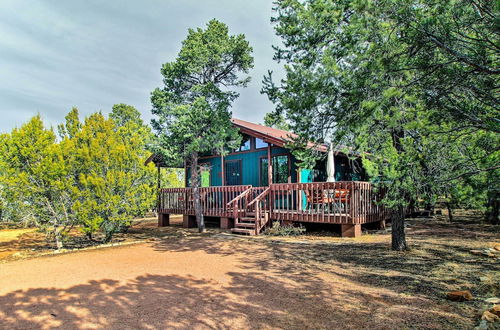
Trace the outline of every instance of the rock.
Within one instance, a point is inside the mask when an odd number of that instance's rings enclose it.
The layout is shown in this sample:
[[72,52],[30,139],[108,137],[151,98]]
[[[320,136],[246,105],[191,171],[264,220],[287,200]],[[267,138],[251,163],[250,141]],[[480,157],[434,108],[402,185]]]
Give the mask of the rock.
[[462,290],[464,291],[453,291],[448,293],[447,295],[447,299],[454,301],[459,301],[459,302],[471,300],[473,298],[471,293],[467,290]]
[[494,250],[490,249],[484,249],[483,251],[482,249],[482,254],[485,256],[491,257],[495,257],[496,256],[495,253],[491,252]]
[[500,298],[494,297],[490,298],[483,300],[488,303],[495,304],[500,304]]
[[496,244],[493,248],[494,250],[499,251],[500,251],[500,244]]
[[470,253],[477,255],[481,255],[491,257],[496,257],[497,255],[497,251],[492,249],[486,249],[482,250],[470,250]]
[[496,305],[491,309],[489,310],[491,313],[496,315],[500,317],[500,305]]
[[492,323],[497,321],[500,320],[500,317],[498,315],[494,314],[489,311],[486,311],[482,314],[481,319],[484,320],[485,320]]
[[484,276],[483,277],[479,277],[480,282],[488,282],[489,278]]

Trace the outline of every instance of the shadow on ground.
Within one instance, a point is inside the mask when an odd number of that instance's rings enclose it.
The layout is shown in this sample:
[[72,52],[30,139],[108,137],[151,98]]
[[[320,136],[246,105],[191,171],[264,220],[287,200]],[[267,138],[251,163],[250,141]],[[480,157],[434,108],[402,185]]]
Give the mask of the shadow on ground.
[[[320,279],[308,274],[290,274],[291,279],[281,280],[253,272],[245,273],[231,272],[232,282],[228,288],[220,287],[217,282],[189,277],[146,275],[125,283],[114,280],[93,281],[65,289],[30,289],[26,291],[16,291],[0,297],[0,316],[3,328],[14,329],[58,328],[70,329],[97,328],[115,329],[172,328],[285,328],[289,329],[320,328],[349,328],[356,329],[372,323],[372,328],[386,329],[419,324],[423,327],[439,325],[432,319],[440,315],[431,315],[424,309],[408,305],[410,298],[395,298],[388,302],[381,298],[376,299],[371,295],[345,288],[340,292],[331,291]],[[393,318],[396,311],[403,312],[405,318],[394,325]],[[365,302],[363,306],[357,306],[358,302]]]
[[[207,261],[212,255],[237,257],[238,265],[227,265],[228,282],[223,283],[215,279],[186,276],[146,274],[127,281],[111,279],[93,281],[68,288],[36,288],[13,292],[0,297],[0,327],[11,329],[42,328],[82,329],[87,328],[126,329],[161,328],[209,328],[213,329],[244,328],[273,328],[302,329],[306,328],[347,329],[371,328],[377,329],[426,328],[471,328],[476,322],[471,310],[461,309],[461,305],[449,303],[443,299],[444,292],[454,285],[471,282],[478,274],[495,270],[498,266],[466,252],[474,243],[474,236],[451,238],[451,234],[437,234],[431,240],[426,228],[417,226],[412,237],[413,250],[404,254],[390,251],[388,242],[378,243],[351,242],[332,244],[303,244],[202,236],[183,237],[171,236],[158,238],[150,247],[160,253],[179,253],[204,251]],[[451,262],[467,270],[453,273],[454,279],[443,279],[442,274]],[[483,233],[484,237],[494,239],[497,235],[489,232]]]

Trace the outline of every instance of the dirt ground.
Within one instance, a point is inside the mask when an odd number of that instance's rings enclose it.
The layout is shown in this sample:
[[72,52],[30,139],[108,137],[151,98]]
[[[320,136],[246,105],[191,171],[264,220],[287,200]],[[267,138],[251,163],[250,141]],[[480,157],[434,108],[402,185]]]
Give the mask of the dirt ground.
[[[191,229],[184,229],[174,220],[174,226],[156,229],[153,223],[143,223],[129,233],[132,238],[143,239],[143,243],[73,252],[0,263],[0,329],[57,329],[158,329],[169,328],[204,329],[248,328],[261,329],[400,329],[421,328],[469,329],[478,324],[480,312],[489,307],[482,299],[500,295],[498,258],[470,254],[470,250],[489,247],[500,242],[498,228],[464,221],[452,224],[441,221],[409,221],[408,239],[413,250],[403,253],[389,251],[390,235],[386,232],[367,234],[358,239],[343,239],[326,235],[308,235],[295,238],[279,238],[260,236],[256,238],[236,238],[217,229],[201,236]],[[475,297],[473,301],[460,303],[447,301],[444,296],[448,290],[470,289]]]
[[[0,228],[0,263],[39,256],[54,253],[56,249],[54,242],[49,242],[44,234],[33,228],[15,228],[5,229]],[[144,218],[135,220],[131,229],[126,233],[118,233],[114,235],[113,240],[110,244],[115,245],[121,245],[145,241],[151,238],[183,233],[173,231],[157,231],[157,218]],[[65,242],[64,247],[65,251],[102,247],[103,245],[99,239],[90,241],[84,237],[82,233],[78,228],[74,228],[70,233]],[[182,216],[176,216],[172,218],[174,226],[178,228],[181,224],[182,220]]]
[[24,235],[28,235],[36,231],[33,229],[4,229],[0,231],[0,260],[5,259],[20,251],[19,248],[20,238]]

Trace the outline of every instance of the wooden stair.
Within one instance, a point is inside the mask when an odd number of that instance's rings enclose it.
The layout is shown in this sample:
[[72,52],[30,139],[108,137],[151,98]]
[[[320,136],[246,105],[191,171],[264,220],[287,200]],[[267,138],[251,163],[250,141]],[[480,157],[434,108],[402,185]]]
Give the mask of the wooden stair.
[[231,231],[234,234],[246,235],[250,235],[251,236],[256,235],[256,229],[255,231],[256,223],[255,214],[247,213],[247,216],[242,218],[238,219],[235,222],[235,228],[232,228]]
[[[270,191],[270,187],[254,190],[253,188],[249,188],[239,195],[228,204],[233,206],[233,211],[235,222],[235,228],[230,229],[233,234],[247,235],[251,236],[259,234],[263,227],[269,219],[269,211],[267,207],[268,203],[267,198]],[[254,191],[258,196],[251,195]],[[253,200],[249,201],[250,196]]]

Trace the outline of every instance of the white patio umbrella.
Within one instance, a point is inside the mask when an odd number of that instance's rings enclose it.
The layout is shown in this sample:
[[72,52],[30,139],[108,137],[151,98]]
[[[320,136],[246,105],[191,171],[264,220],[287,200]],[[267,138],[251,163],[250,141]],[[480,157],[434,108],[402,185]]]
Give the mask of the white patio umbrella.
[[327,182],[335,182],[335,171],[334,156],[333,143],[330,143],[330,146],[328,151],[327,162]]

